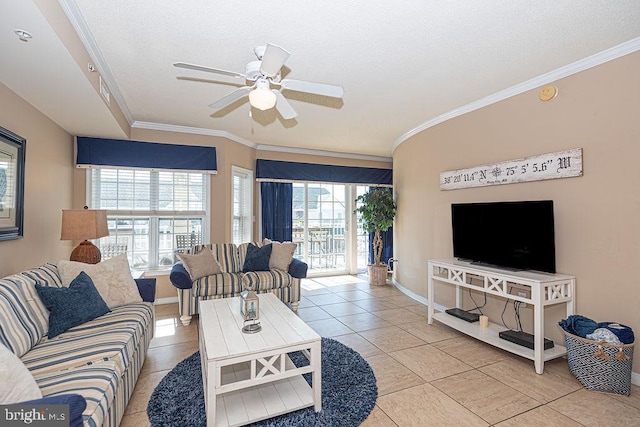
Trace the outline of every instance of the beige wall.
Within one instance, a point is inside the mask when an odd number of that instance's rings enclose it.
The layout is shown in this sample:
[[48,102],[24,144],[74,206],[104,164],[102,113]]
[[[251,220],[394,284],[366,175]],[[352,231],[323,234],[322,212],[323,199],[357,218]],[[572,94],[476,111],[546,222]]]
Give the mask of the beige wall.
[[[396,269],[396,281],[416,293],[426,297],[426,260],[430,258],[452,258],[450,204],[457,202],[550,199],[554,200],[557,270],[577,277],[576,301],[578,313],[600,321],[617,321],[630,326],[640,334],[640,283],[634,273],[640,259],[640,166],[640,122],[637,117],[640,109],[640,53],[635,53],[555,82],[559,90],[557,98],[549,102],[540,102],[537,89],[453,119],[426,130],[400,145],[394,153],[394,178],[398,209],[395,231],[395,256],[400,260]],[[583,177],[447,191],[439,191],[439,173],[446,171],[563,150],[583,147]],[[559,342],[562,337],[555,322],[567,313],[554,309],[546,313],[554,319],[546,322],[547,334]],[[490,300],[490,318],[499,323],[503,302]],[[523,310],[530,333],[532,310],[528,308]],[[452,305],[452,300],[445,290],[443,301],[436,298],[436,302]],[[505,317],[513,328],[513,309]],[[640,372],[640,357],[634,362],[634,372]]]
[[[83,72],[87,80],[93,87],[96,93],[100,94],[100,86],[99,73],[89,71],[87,64],[94,64],[93,60],[87,51],[81,39],[68,18],[59,2],[54,2],[47,0],[34,0],[34,2],[41,11],[68,51]],[[129,135],[130,129],[129,123],[117,102],[109,102],[107,107],[114,118],[117,122],[123,135]]]
[[60,236],[62,209],[72,208],[72,174],[73,138],[49,119],[5,86],[0,83],[0,126],[26,139],[24,219],[24,237],[16,240],[0,241],[0,278],[47,262],[57,263],[60,259],[67,259],[73,248],[71,241],[60,241]]

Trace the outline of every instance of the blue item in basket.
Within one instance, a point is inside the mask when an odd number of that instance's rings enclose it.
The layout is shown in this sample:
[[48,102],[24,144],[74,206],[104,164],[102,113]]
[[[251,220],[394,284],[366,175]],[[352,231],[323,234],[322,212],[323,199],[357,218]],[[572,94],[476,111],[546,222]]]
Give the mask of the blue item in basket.
[[603,322],[597,323],[593,320],[581,315],[572,315],[565,319],[559,321],[559,325],[567,332],[580,337],[590,339],[586,336],[592,334],[597,328],[605,328],[607,329],[617,336],[621,343],[625,344],[629,344],[633,343],[635,339],[633,331],[631,328],[625,325],[613,322]]
[[602,322],[598,324],[598,328],[605,328],[607,329],[617,336],[620,341],[624,344],[629,344],[633,343],[635,339],[633,331],[630,327],[622,324],[611,322]]
[[572,315],[565,319],[559,321],[559,325],[567,332],[584,338],[589,334],[593,333],[598,326],[598,324],[593,320],[581,315]]

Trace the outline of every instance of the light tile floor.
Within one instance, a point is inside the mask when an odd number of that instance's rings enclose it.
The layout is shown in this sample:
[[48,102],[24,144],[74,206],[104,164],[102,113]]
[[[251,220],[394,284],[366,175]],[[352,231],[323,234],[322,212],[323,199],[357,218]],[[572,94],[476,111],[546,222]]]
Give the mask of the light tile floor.
[[[375,408],[363,426],[498,426],[502,427],[529,426],[640,426],[640,387],[633,385],[630,397],[585,390],[569,372],[565,358],[545,363],[545,374],[535,374],[533,363],[468,337],[436,322],[432,325],[426,324],[427,308],[403,294],[393,286],[371,287],[363,277],[351,276],[304,279],[299,316],[321,335],[335,339],[358,351],[370,364],[376,375],[379,395]],[[198,333],[197,316],[187,328],[180,323],[176,304],[156,306],[156,334],[121,425],[125,427],[143,427],[149,425],[146,408],[150,396],[157,384],[178,362],[198,350]]]

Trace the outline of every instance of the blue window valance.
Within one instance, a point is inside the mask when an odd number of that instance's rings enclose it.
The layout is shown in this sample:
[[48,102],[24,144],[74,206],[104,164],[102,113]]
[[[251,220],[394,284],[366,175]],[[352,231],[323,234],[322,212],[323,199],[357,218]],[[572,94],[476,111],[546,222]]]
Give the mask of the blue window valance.
[[256,162],[256,180],[264,182],[273,181],[283,181],[287,182],[298,181],[330,182],[335,183],[368,185],[373,186],[392,186],[392,169],[357,167],[292,162],[258,159]]
[[163,169],[177,171],[201,172],[215,174],[217,170],[216,147],[211,147],[157,143],[135,141],[85,137],[77,137],[77,155],[76,166],[81,167],[110,167],[156,169]]

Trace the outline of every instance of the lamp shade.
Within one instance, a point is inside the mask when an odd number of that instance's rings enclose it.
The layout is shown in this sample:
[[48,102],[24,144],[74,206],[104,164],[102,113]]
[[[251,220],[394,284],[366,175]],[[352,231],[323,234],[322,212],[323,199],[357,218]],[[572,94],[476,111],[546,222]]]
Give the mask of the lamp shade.
[[267,110],[273,108],[276,104],[277,99],[275,94],[270,88],[270,84],[268,80],[264,78],[259,78],[256,82],[256,88],[249,93],[249,99],[252,106],[260,110]]
[[107,210],[74,209],[76,210],[63,210],[62,217],[62,221],[61,240],[87,240],[100,238],[109,235],[107,220]]
[[276,104],[276,95],[269,89],[263,89],[257,88],[250,92],[249,95],[250,104],[254,107],[260,110],[267,110],[273,108]]
[[62,221],[61,240],[84,240],[74,249],[69,260],[93,264],[100,262],[101,258],[101,253],[98,247],[87,240],[92,239],[96,239],[109,235],[106,210],[89,210],[85,205],[85,209],[71,210],[63,210]]

